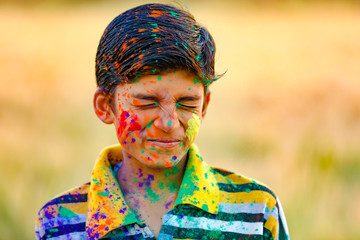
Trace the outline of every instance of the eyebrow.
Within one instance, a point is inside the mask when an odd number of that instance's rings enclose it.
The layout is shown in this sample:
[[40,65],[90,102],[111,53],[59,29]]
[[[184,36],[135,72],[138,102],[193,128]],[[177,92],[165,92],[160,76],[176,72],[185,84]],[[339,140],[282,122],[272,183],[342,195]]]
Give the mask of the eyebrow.
[[151,95],[140,93],[135,94],[131,95],[131,97],[144,100],[149,100],[158,101],[159,99],[159,98],[153,95]]
[[183,101],[196,101],[201,99],[201,97],[197,95],[193,96],[187,96],[179,98],[178,101],[182,102]]
[[[137,93],[132,95],[130,95],[134,98],[140,99],[143,100],[159,101],[160,100],[157,96],[153,95],[150,95],[141,93]],[[196,101],[201,99],[201,96],[195,95],[193,96],[187,96],[181,97],[178,99],[176,100],[181,102],[184,101]]]

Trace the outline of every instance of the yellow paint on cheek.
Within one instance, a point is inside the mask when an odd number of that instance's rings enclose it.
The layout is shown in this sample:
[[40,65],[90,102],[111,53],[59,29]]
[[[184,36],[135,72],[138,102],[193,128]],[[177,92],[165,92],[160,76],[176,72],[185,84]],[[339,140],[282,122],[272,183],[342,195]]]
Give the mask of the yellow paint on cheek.
[[188,127],[186,131],[186,135],[189,139],[191,143],[194,141],[198,133],[200,126],[201,120],[200,122],[200,117],[194,113],[193,114],[193,118],[189,119],[188,122]]

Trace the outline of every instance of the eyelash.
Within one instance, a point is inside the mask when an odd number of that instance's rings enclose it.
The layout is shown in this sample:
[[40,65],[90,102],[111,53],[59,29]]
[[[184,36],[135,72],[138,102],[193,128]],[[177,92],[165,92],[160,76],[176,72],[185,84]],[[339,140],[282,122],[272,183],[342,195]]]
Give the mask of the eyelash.
[[184,105],[180,103],[176,104],[178,108],[183,107],[184,108],[191,109],[195,109],[196,107],[197,106],[192,106]]
[[[178,103],[176,104],[177,108],[183,107],[184,108],[191,109],[195,109],[196,107],[197,106],[192,106],[184,105],[180,103]],[[153,103],[144,105],[140,105],[137,107],[144,108],[148,108],[153,107],[158,105],[157,101],[156,103]]]
[[137,107],[143,108],[147,108],[156,106],[159,104],[157,102],[155,103],[143,105],[138,105]]

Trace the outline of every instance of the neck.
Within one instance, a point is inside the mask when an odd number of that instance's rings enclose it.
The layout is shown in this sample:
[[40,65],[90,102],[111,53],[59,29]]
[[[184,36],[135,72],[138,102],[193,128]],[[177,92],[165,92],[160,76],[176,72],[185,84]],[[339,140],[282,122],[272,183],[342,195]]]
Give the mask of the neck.
[[171,194],[177,195],[179,189],[181,184],[185,169],[187,160],[187,153],[177,165],[171,168],[160,169],[150,168],[142,164],[124,151],[123,154],[124,159],[117,175],[117,180],[124,195],[130,195],[134,194],[150,200],[151,202],[156,203],[162,202],[164,200]]

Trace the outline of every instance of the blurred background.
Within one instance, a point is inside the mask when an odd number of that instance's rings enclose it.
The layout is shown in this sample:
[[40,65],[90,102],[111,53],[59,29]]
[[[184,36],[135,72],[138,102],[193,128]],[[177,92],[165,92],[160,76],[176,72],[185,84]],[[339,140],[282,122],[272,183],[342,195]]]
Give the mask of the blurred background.
[[[217,73],[227,71],[226,75],[212,85],[212,101],[197,141],[205,160],[212,165],[250,176],[270,186],[281,200],[285,211],[292,239],[360,240],[360,3],[356,1],[213,1],[182,0],[178,1],[156,1],[182,6],[191,12],[213,35],[217,44]],[[94,59],[98,42],[107,24],[120,13],[130,8],[150,1],[25,0],[9,1],[0,0],[0,220],[0,239],[34,239],[34,223],[37,212],[50,198],[68,189],[89,181],[94,162],[102,148],[117,141],[113,127],[101,123],[93,113],[92,96],[95,89]]]

